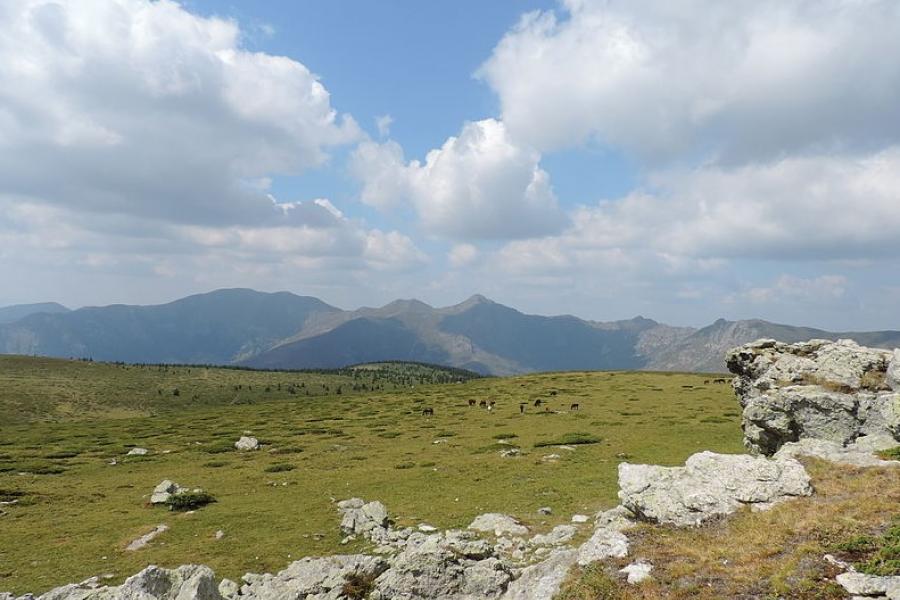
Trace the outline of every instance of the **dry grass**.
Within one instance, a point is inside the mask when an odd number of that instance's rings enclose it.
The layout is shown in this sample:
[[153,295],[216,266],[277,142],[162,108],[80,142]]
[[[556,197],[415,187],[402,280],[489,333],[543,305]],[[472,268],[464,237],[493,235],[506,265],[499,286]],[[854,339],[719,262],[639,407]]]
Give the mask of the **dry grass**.
[[[628,558],[604,566],[596,565],[572,574],[558,600],[740,599],[764,599],[821,600],[844,598],[846,593],[832,579],[840,572],[823,560],[823,556],[841,543],[859,536],[880,536],[900,511],[900,469],[857,469],[811,460],[806,463],[816,489],[815,496],[782,504],[766,512],[743,512],[729,519],[696,529],[678,529],[644,524],[631,533],[632,550]],[[654,566],[651,580],[639,586],[627,586],[616,571],[637,557],[649,560]],[[854,555],[841,558],[855,560]]]

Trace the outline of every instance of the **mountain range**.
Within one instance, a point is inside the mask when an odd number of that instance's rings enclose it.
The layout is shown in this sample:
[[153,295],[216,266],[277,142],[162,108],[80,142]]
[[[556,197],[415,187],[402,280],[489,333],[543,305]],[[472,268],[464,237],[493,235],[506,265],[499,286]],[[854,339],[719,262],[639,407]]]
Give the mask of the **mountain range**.
[[526,314],[478,295],[454,306],[436,308],[417,300],[398,300],[381,307],[345,311],[317,299],[285,292],[265,293],[247,289],[223,289],[153,306],[117,305],[69,310],[59,304],[49,303],[0,308],[0,353],[87,358],[98,360],[152,363],[223,364],[272,369],[331,368],[372,361],[405,360],[442,364],[494,375],[560,370],[659,370],[723,372],[723,355],[728,348],[763,337],[789,342],[818,338],[850,338],[868,346],[900,347],[900,331],[862,332],[835,332],[770,323],[762,320],[718,321],[704,328],[674,327],[642,317],[622,321],[596,322],[569,316],[542,316]]

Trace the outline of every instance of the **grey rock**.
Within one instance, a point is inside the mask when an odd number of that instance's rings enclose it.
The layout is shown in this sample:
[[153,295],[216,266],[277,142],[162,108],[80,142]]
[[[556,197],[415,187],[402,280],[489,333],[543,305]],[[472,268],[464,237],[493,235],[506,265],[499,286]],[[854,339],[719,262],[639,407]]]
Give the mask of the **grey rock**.
[[126,551],[137,551],[147,546],[155,538],[169,529],[168,525],[160,524],[152,531],[134,540],[126,547]]
[[849,340],[830,341],[818,340],[793,344],[786,344],[769,340],[761,340],[730,350],[725,362],[736,376],[733,385],[743,407],[742,424],[745,436],[745,444],[751,451],[772,455],[784,444],[807,438],[815,438],[846,445],[862,435],[888,435],[900,440],[900,394],[888,390],[896,385],[895,377],[900,368],[894,359],[898,352],[863,347]]
[[711,518],[731,514],[744,505],[755,505],[759,508],[766,508],[779,501],[793,497],[810,495],[812,491],[808,474],[800,463],[793,458],[770,459],[745,455],[729,455],[701,452],[688,458],[684,467],[665,467],[624,463],[619,464],[619,497],[623,506],[639,519],[682,526],[696,526]]
[[620,532],[613,529],[602,528],[598,528],[591,537],[578,549],[577,562],[579,565],[584,566],[593,562],[606,559],[612,557],[623,557],[627,555],[629,546],[627,537]]
[[774,456],[775,459],[788,457],[809,456],[840,464],[861,467],[871,467],[900,466],[900,461],[886,461],[881,459],[872,452],[896,446],[898,442],[887,436],[865,436],[846,446],[834,442],[812,438],[803,439],[798,442],[789,442],[783,445]]
[[140,447],[134,447],[127,452],[127,456],[141,456],[146,455],[150,452],[148,449]]
[[150,502],[153,504],[163,504],[167,502],[172,495],[183,492],[186,489],[172,481],[168,480],[164,480],[155,487],[151,495]]
[[221,596],[227,600],[230,600],[237,597],[240,591],[240,585],[235,581],[225,578],[219,583],[218,590]]
[[576,514],[571,517],[571,522],[574,523],[580,524],[582,523],[586,523],[589,519],[590,518],[586,515],[580,514]]
[[38,600],[222,600],[217,587],[213,571],[207,567],[195,565],[185,565],[172,570],[150,565],[139,573],[127,579],[120,587],[95,587],[95,583],[90,580],[81,584],[74,584],[57,588],[40,596]]
[[278,574],[247,574],[242,578],[245,583],[240,589],[240,600],[283,600],[304,598],[308,600],[336,600],[342,597],[342,589],[347,580],[348,576],[359,575],[374,577],[384,572],[387,567],[386,561],[380,557],[361,555],[338,555],[319,558],[307,558],[294,562]]
[[627,582],[630,584],[638,584],[650,578],[650,574],[652,570],[652,566],[650,563],[642,561],[636,561],[621,569],[620,572],[627,575]]
[[506,593],[502,596],[503,600],[551,600],[558,592],[570,569],[576,563],[577,551],[569,549],[554,551],[543,561],[530,566],[523,569],[519,577],[508,586]]
[[476,517],[469,526],[468,528],[472,530],[484,532],[491,532],[498,536],[504,535],[521,536],[528,534],[528,528],[511,516],[499,513],[486,513]]
[[577,527],[570,525],[560,525],[553,528],[549,533],[536,535],[528,542],[533,545],[558,545],[563,544],[571,540],[577,532]]
[[878,596],[890,598],[892,600],[900,597],[900,576],[876,576],[853,572],[850,572],[841,574],[836,577],[836,581],[850,594],[866,596]]
[[251,451],[259,449],[259,443],[257,438],[249,436],[241,436],[237,442],[235,442],[234,446],[237,450],[242,451]]
[[900,392],[900,349],[894,349],[891,360],[886,371],[886,383],[894,392]]
[[508,567],[492,554],[492,548],[483,542],[478,543],[463,532],[456,532],[447,536],[414,534],[402,551],[391,559],[389,568],[376,579],[375,588],[371,596],[374,600],[407,600],[433,598],[464,600],[486,598],[498,598],[505,589],[512,576]]
[[386,508],[381,502],[375,501],[367,503],[358,498],[342,501],[337,504],[339,511],[343,514],[340,526],[342,532],[346,535],[352,535],[361,534],[374,541],[381,543],[387,539],[388,513]]
[[624,531],[634,525],[633,514],[628,509],[621,505],[611,509],[597,513],[595,516],[595,527],[602,528],[612,529],[616,531]]

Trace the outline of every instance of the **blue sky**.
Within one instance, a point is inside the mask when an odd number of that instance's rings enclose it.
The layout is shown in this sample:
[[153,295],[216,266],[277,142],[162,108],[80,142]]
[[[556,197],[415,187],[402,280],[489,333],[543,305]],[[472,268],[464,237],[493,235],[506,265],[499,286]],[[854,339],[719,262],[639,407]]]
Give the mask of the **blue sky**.
[[117,0],[14,0],[0,8],[0,275],[14,284],[0,290],[0,304],[54,300],[74,306],[120,302],[153,303],[219,287],[250,287],[314,295],[348,309],[412,296],[442,306],[479,292],[526,311],[610,320],[641,314],[674,324],[704,325],[717,318],[759,318],[837,329],[896,328],[900,285],[900,6],[888,0],[687,2],[594,0],[425,3],[340,1],[248,2]]

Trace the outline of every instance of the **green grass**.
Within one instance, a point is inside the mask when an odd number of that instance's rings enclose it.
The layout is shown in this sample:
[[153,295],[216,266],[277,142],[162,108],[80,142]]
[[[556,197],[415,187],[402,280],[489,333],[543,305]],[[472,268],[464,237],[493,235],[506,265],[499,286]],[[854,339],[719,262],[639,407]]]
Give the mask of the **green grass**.
[[895,447],[881,451],[877,453],[883,460],[896,460],[900,461],[900,446]]
[[[0,361],[0,491],[20,501],[0,508],[0,591],[39,592],[97,574],[111,573],[118,582],[151,563],[168,567],[197,562],[211,566],[219,576],[236,579],[247,572],[275,572],[303,556],[356,552],[366,548],[362,539],[342,546],[338,515],[332,501],[355,496],[383,501],[400,527],[426,521],[442,528],[467,526],[473,517],[484,512],[509,512],[540,531],[568,521],[571,515],[615,506],[617,455],[630,454],[630,461],[675,465],[696,451],[742,452],[738,415],[721,422],[702,422],[703,416],[724,414],[737,404],[729,387],[701,384],[705,376],[688,374],[575,372],[478,379],[464,383],[325,395],[277,394],[277,382],[297,381],[301,374],[248,372],[201,368],[177,374],[83,363],[20,358]],[[164,478],[214,494],[216,501],[192,513],[149,506],[149,493]],[[545,443],[575,446],[554,462],[541,461],[541,452],[502,458],[503,438],[526,450]],[[249,403],[203,401],[203,390],[224,389],[227,401],[239,379],[259,396]],[[126,544],[163,522],[171,528],[139,552],[124,552]],[[232,445],[246,430],[264,445],[256,452],[237,452]],[[156,377],[178,378],[167,385],[182,390],[178,399],[166,394],[156,404]],[[531,406],[521,415],[518,403],[542,396],[551,413]],[[494,411],[468,406],[469,399],[495,399]],[[148,457],[124,456],[134,445],[150,449]],[[434,408],[434,417],[421,416],[422,403]],[[540,506],[552,506],[553,516],[536,515]],[[269,471],[276,464],[291,464],[293,471]],[[56,402],[80,408],[71,417]],[[576,413],[567,409],[574,401],[581,405]],[[213,537],[219,529],[227,533],[220,541]]]

